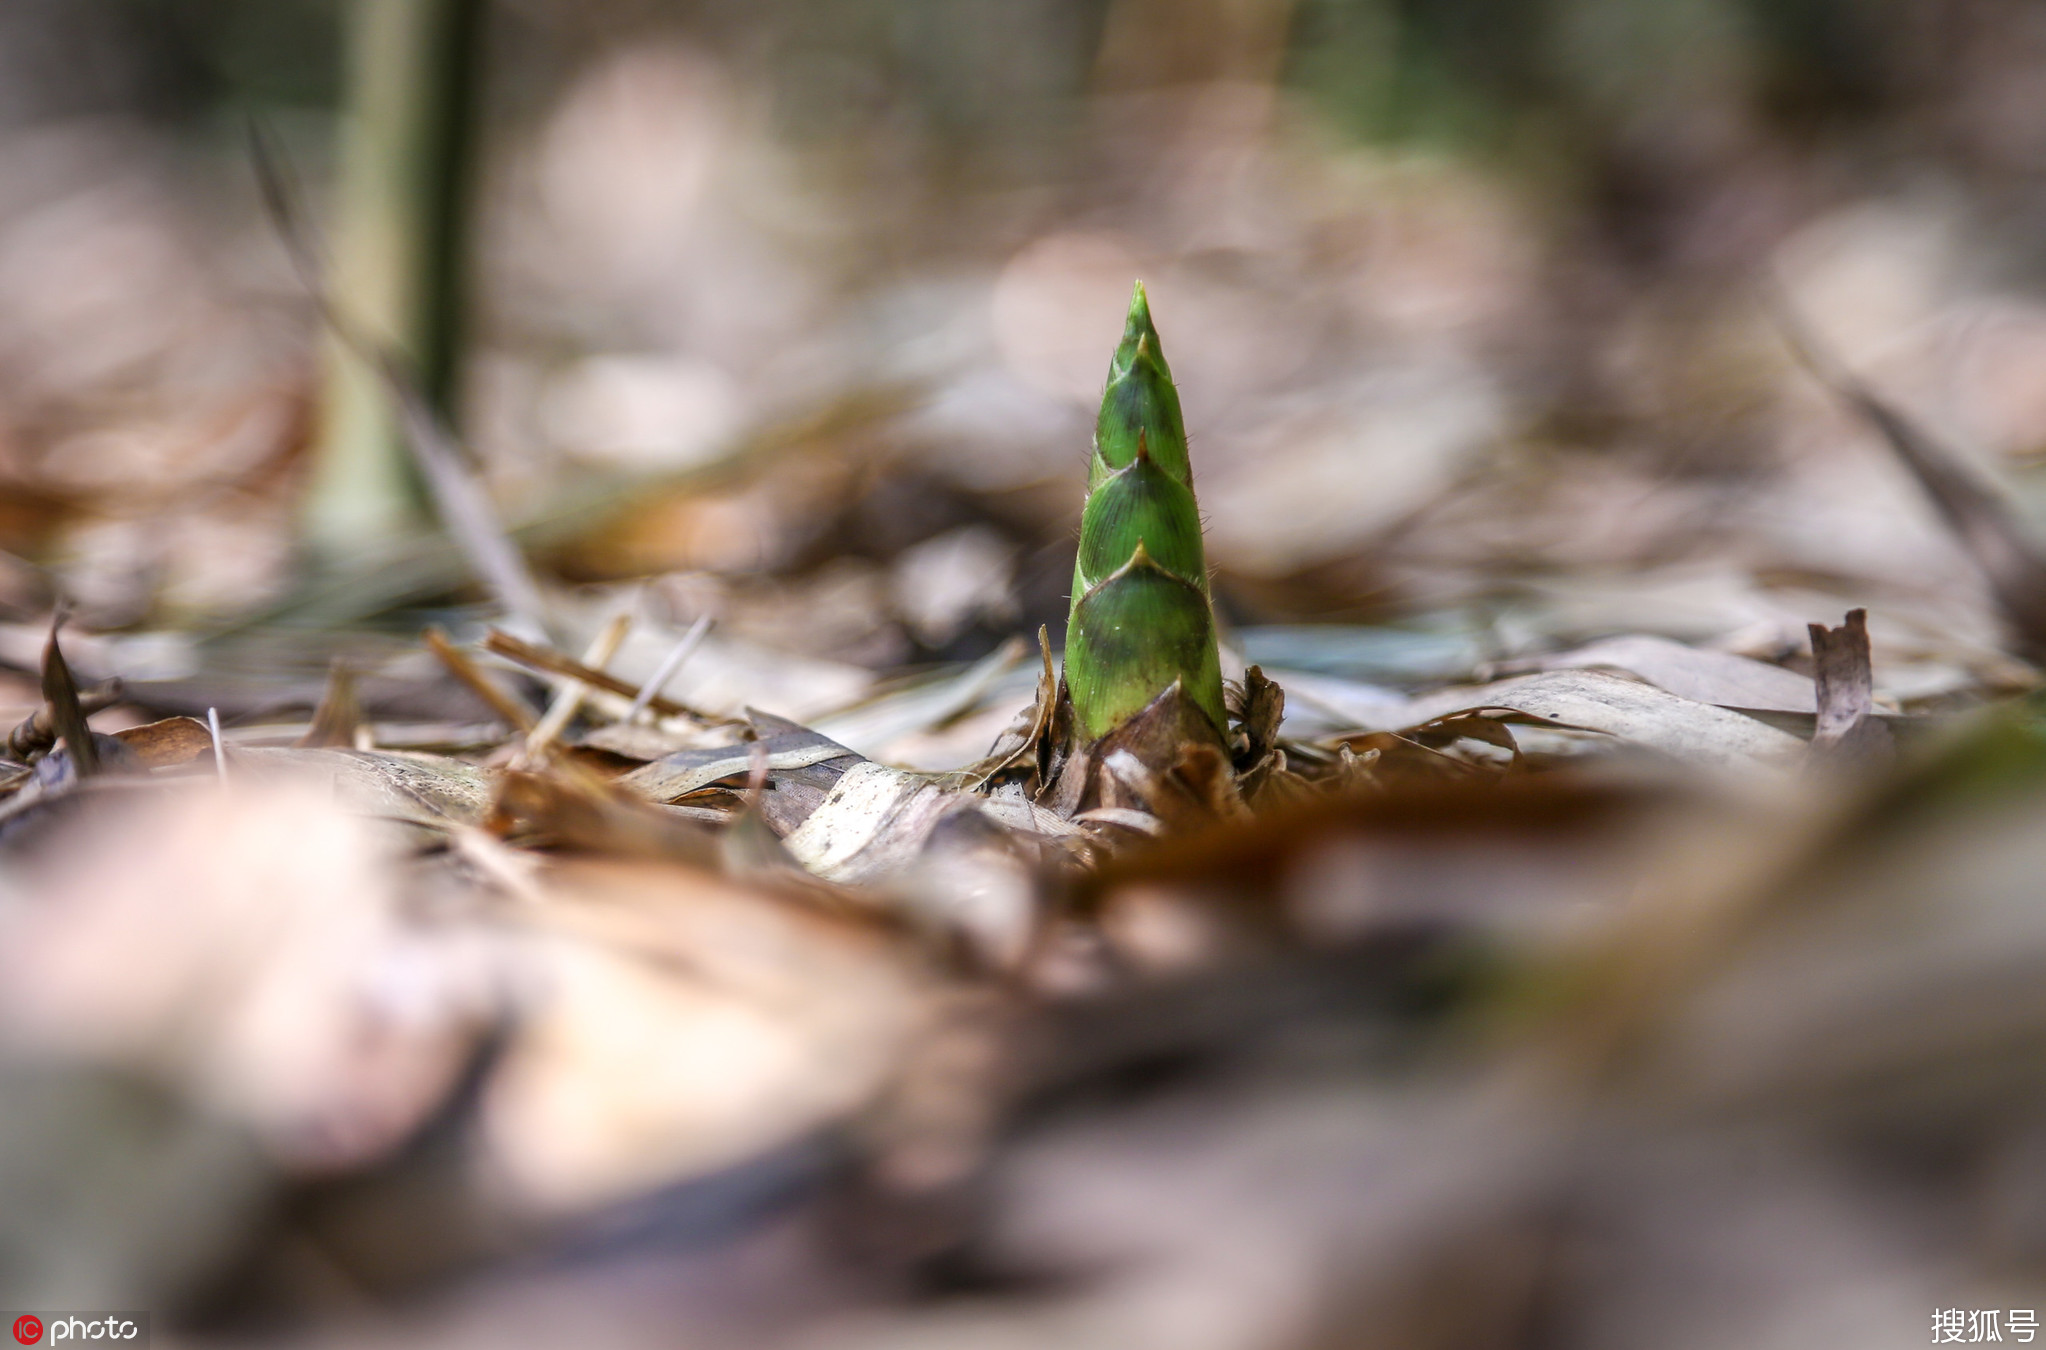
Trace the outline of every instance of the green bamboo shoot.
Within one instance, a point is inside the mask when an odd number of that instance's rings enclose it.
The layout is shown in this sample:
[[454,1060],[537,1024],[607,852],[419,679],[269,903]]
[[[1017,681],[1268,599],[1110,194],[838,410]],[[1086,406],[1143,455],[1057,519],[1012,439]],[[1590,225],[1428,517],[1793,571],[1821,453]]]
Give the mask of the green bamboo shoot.
[[1067,630],[1065,678],[1080,728],[1089,739],[1101,738],[1176,684],[1221,734],[1226,731],[1220,668],[1199,515],[1179,399],[1141,285],[1136,284],[1123,337],[1114,355],[1097,421]]

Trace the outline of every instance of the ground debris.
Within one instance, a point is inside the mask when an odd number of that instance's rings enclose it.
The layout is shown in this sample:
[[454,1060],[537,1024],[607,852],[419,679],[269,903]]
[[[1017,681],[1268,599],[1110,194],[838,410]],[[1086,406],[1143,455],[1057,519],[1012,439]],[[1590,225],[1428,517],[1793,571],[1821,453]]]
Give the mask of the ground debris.
[[1816,624],[1810,627],[1818,708],[1816,730],[1810,744],[1813,755],[1848,768],[1886,761],[1894,752],[1894,741],[1888,728],[1875,714],[1866,610],[1849,610],[1843,625],[1835,629]]

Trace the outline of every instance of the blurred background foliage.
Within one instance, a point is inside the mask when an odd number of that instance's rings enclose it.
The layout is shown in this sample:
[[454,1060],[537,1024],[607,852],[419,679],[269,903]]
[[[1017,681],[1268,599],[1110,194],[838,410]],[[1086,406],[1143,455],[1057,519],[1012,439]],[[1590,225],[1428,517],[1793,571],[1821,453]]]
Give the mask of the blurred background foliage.
[[[1090,402],[1132,273],[1145,275],[1185,390],[1224,617],[1238,624],[1497,613],[1547,572],[1727,571],[1741,595],[1664,619],[1673,636],[1781,656],[1840,596],[1943,606],[1939,647],[1980,676],[1994,623],[1971,572],[1910,489],[1796,371],[1757,297],[1776,278],[1841,356],[2023,483],[2046,437],[2046,405],[2028,375],[2046,349],[2039,285],[2046,16],[2018,0],[496,0],[482,8],[458,265],[460,359],[414,351],[501,504],[570,583],[661,576],[676,609],[738,614],[768,644],[870,666],[983,653],[1014,630],[1061,620]],[[244,131],[250,113],[272,125],[332,226],[354,8],[334,0],[20,0],[0,16],[0,440],[8,602],[26,611],[60,584],[102,625],[211,622],[301,596],[323,422],[314,314],[256,200]],[[1641,626],[1607,610],[1534,624],[1546,642]],[[374,554],[411,526],[395,515],[340,539]],[[979,578],[931,604],[915,574]],[[450,599],[430,578],[397,599]]]

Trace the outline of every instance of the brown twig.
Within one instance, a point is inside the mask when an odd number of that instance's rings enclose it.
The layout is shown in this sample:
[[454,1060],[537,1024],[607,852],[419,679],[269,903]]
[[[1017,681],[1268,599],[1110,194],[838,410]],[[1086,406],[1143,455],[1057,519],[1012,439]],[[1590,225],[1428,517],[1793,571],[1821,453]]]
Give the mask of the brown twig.
[[519,733],[530,733],[535,723],[534,714],[521,702],[489,680],[468,656],[450,642],[443,631],[436,627],[429,627],[424,634],[425,643],[449,672]]
[[[537,761],[546,755],[552,745],[579,710],[589,690],[589,685],[581,679],[568,678],[559,688],[553,701],[526,740],[524,754],[528,759]],[[583,661],[593,669],[602,669],[616,654],[632,624],[630,613],[621,613],[614,616],[585,650]]]
[[[6,749],[8,756],[22,763],[29,763],[47,753],[56,743],[57,735],[50,704],[39,704],[31,715],[20,722],[8,735]],[[89,716],[120,702],[125,692],[120,679],[113,679],[79,693],[79,704],[82,712]]]
[[[524,641],[500,630],[491,630],[484,639],[483,647],[494,654],[534,670],[576,679],[592,687],[630,700],[639,697],[640,687],[556,652]],[[745,725],[743,719],[715,716],[656,695],[646,705],[662,716],[684,716],[708,725]]]

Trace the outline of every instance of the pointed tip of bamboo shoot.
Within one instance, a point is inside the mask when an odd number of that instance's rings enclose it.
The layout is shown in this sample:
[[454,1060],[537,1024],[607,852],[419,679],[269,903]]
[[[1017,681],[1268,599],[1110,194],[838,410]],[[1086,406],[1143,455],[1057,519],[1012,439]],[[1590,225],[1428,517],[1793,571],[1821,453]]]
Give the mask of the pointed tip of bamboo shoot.
[[1135,279],[1126,319],[1126,333],[1137,333],[1155,331],[1148,304],[1148,298],[1142,279]]
[[1142,281],[1138,280],[1134,285],[1123,334],[1112,359],[1112,380],[1117,374],[1125,373],[1140,360],[1162,365],[1162,351]]
[[1124,334],[1113,355],[1096,424],[1094,470],[1090,475],[1090,487],[1097,486],[1102,472],[1126,467],[1136,455],[1138,438],[1142,435],[1149,458],[1184,483],[1191,483],[1190,467],[1186,462],[1183,424],[1177,394],[1159,335],[1153,326],[1146,298],[1140,287],[1134,296]]

